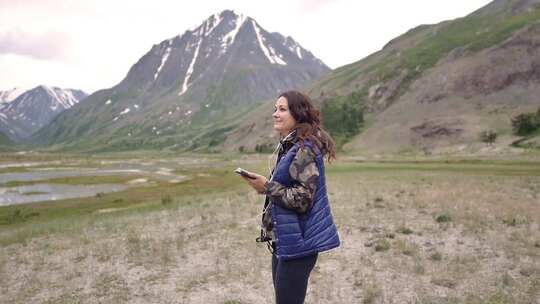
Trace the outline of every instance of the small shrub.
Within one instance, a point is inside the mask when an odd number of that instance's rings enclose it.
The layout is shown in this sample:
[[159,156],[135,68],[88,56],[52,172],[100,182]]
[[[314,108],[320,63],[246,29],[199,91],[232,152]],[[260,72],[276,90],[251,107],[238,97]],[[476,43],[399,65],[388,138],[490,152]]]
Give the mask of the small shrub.
[[451,222],[452,220],[451,216],[449,214],[445,213],[439,215],[435,217],[436,222],[440,223]]
[[161,197],[161,202],[163,205],[167,205],[172,203],[173,201],[172,197],[169,195],[167,194]]
[[31,212],[27,214],[23,217],[28,218],[36,216],[38,216],[41,214],[38,212]]
[[440,252],[436,251],[437,252],[432,253],[429,257],[431,260],[436,261],[441,261],[442,259],[442,254]]
[[397,229],[398,234],[399,233],[400,233],[408,235],[413,233],[413,230],[405,226],[402,226]]
[[22,209],[16,208],[4,216],[0,218],[0,224],[4,224],[7,225],[19,223],[24,222],[30,218],[33,217],[39,216],[41,214],[38,212],[33,211],[31,212],[25,213]]
[[452,289],[456,287],[456,285],[457,285],[455,281],[449,278],[433,278],[431,281],[432,284],[448,288]]
[[388,251],[390,248],[390,242],[385,239],[380,239],[376,241],[375,246],[375,251],[381,252],[382,251]]
[[24,217],[22,216],[22,212],[20,209],[16,209],[12,211],[14,212],[9,213],[7,219],[10,224],[24,221]]
[[398,240],[395,244],[396,251],[408,256],[416,256],[418,252],[418,248],[415,244],[406,242],[407,241],[402,240]]
[[513,127],[513,134],[521,136],[525,136],[535,131],[540,125],[540,121],[535,113],[523,113],[515,116],[511,119],[512,129]]
[[497,134],[495,131],[491,130],[485,130],[480,133],[480,137],[481,141],[488,144],[488,145],[492,145],[496,140],[497,136]]
[[519,216],[512,216],[511,217],[505,218],[502,220],[504,224],[514,227],[519,226],[525,224],[529,223],[528,222],[527,218],[523,216]]

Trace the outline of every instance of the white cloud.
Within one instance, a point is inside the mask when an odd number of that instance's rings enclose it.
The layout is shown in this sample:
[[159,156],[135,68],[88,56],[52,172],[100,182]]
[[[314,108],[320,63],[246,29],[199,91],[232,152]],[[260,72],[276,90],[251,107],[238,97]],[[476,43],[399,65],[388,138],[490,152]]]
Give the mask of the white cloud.
[[13,30],[4,32],[0,32],[0,54],[15,54],[32,57],[36,59],[55,60],[59,60],[64,59],[70,55],[71,39],[67,34],[55,32],[37,33],[27,33],[18,28]]

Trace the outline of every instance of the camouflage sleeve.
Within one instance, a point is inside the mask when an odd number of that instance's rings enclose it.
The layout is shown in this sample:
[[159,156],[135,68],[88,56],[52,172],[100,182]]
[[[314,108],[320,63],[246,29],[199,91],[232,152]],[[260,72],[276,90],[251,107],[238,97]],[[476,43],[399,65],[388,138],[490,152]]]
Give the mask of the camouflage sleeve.
[[272,202],[284,208],[295,210],[299,213],[304,213],[312,207],[314,197],[316,190],[319,173],[313,152],[308,148],[300,148],[298,151],[289,168],[289,172],[294,182],[291,187],[287,187],[275,181],[268,181],[265,185],[266,190],[265,194],[271,198]]

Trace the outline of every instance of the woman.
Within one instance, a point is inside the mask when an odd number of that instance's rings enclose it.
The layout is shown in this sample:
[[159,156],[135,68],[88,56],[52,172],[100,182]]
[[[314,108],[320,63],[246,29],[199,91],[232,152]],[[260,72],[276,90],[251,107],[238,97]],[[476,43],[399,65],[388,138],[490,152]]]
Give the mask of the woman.
[[261,236],[258,241],[267,241],[272,253],[272,272],[276,303],[281,304],[304,303],[309,276],[316,262],[319,253],[340,246],[340,240],[330,210],[326,189],[323,157],[327,156],[328,161],[335,158],[335,145],[329,134],[321,128],[319,114],[310,101],[309,97],[297,91],[288,91],[280,95],[275,103],[275,109],[272,116],[274,129],[280,133],[281,139],[276,149],[278,156],[270,180],[260,174],[250,173],[250,178],[243,177],[258,193],[266,195],[262,224]]

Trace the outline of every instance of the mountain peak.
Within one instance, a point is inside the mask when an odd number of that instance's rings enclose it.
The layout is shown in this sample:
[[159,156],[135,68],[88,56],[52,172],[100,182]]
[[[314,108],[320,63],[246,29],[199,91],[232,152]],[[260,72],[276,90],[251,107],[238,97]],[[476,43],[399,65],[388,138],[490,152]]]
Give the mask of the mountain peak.
[[129,141],[150,136],[152,141],[161,141],[164,135],[174,137],[177,145],[186,148],[196,144],[190,136],[185,135],[205,124],[219,125],[238,113],[232,108],[249,106],[253,103],[275,97],[278,93],[292,88],[301,89],[330,69],[312,54],[290,38],[266,30],[252,18],[231,10],[225,10],[209,16],[197,26],[179,35],[156,44],[133,65],[123,80],[112,89],[95,92],[82,104],[63,114],[31,139],[43,142],[52,139],[59,142],[80,141],[84,136],[93,134],[102,139],[103,133],[93,133],[104,127],[111,128],[115,134],[113,142],[108,138],[106,145],[115,145],[129,137]]
[[228,23],[238,24],[240,26],[247,19],[252,19],[242,14],[238,14],[232,10],[225,10],[221,12],[211,15],[205,20],[200,24],[193,27],[185,32],[190,32],[193,34],[201,34],[207,36],[217,27],[223,22]]
[[60,90],[60,88],[43,84],[34,88],[33,90],[43,90],[47,92],[53,91],[51,92],[53,92],[57,90]]
[[60,113],[78,103],[88,95],[81,90],[64,89],[46,85],[40,85],[20,93],[16,98],[9,102],[4,103],[0,108],[0,132],[7,134],[12,140],[19,140],[28,137],[40,128],[46,125]]
[[241,13],[237,13],[233,10],[225,9],[227,10],[224,10],[220,13],[219,14],[220,17],[225,18],[231,18],[235,19],[239,17],[244,15]]
[[[165,40],[153,47],[147,57],[143,57],[144,61],[136,64],[119,86],[135,85],[143,91],[153,91],[166,89],[176,91],[177,96],[186,96],[196,103],[203,102],[207,95],[206,84],[201,84],[200,91],[185,95],[188,90],[193,89],[195,84],[208,77],[215,78],[210,83],[216,82],[221,83],[227,74],[233,70],[237,73],[252,71],[254,67],[265,68],[291,65],[296,70],[306,69],[312,71],[312,75],[319,74],[328,70],[327,66],[310,52],[302,47],[291,37],[275,32],[270,32],[263,28],[255,19],[232,10],[224,10],[210,16],[197,26],[174,38]],[[298,79],[303,83],[312,76],[297,75]],[[274,94],[282,88],[269,88],[265,95],[270,93]],[[257,95],[254,100],[266,97]]]

